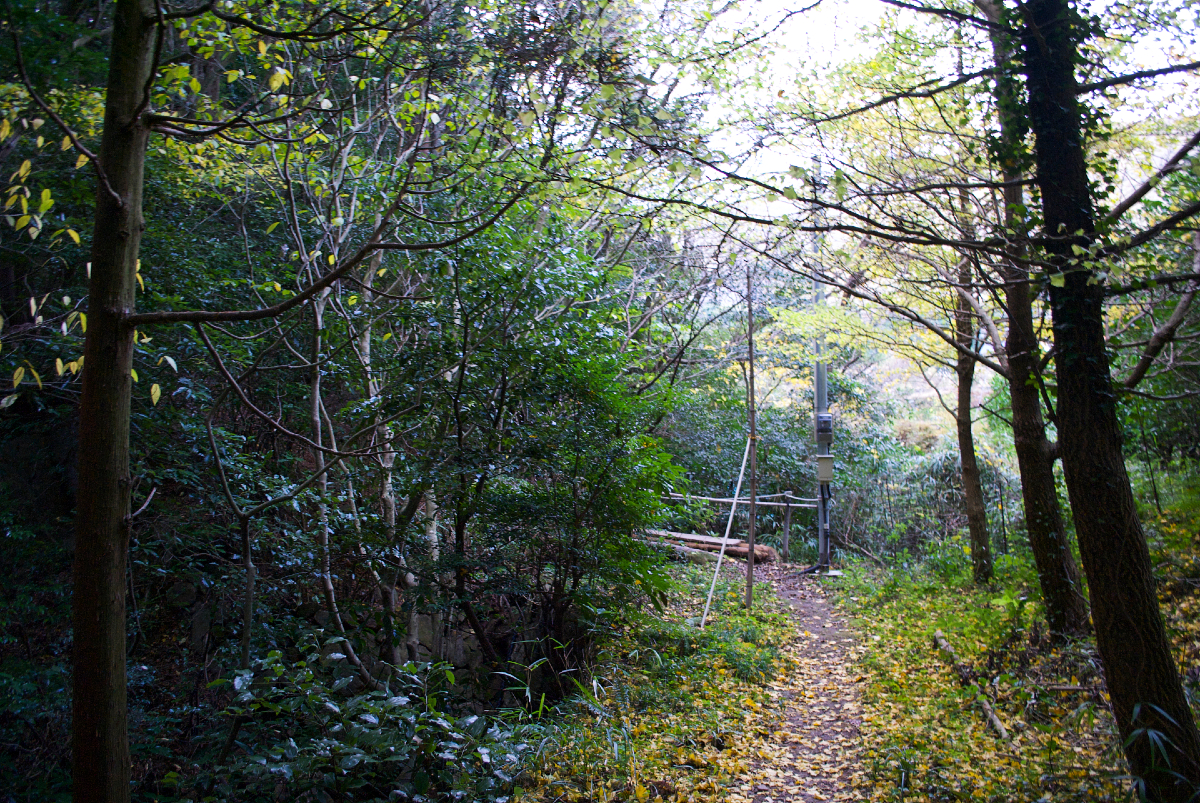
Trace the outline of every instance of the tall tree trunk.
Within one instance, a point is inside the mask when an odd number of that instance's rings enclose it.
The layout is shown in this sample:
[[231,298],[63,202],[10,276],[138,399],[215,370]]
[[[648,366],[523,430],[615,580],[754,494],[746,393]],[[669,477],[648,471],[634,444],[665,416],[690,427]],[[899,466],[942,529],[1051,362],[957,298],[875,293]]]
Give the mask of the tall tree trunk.
[[143,93],[151,74],[155,31],[154,5],[144,0],[119,0],[115,13],[99,163],[105,178],[97,189],[79,425],[79,464],[73,598],[73,799],[78,803],[122,803],[130,799],[130,763],[127,735],[126,698],[125,579],[129,529],[129,423],[133,342],[125,318],[134,311],[137,262],[143,228],[142,205],[144,161],[149,132],[141,117]]
[[[957,403],[955,415],[959,447],[964,506],[968,521],[974,582],[978,585],[989,583],[993,578],[994,567],[982,488],[972,428],[972,397],[975,360],[966,353],[972,349],[979,327],[979,320],[963,290],[971,285],[973,262],[968,254],[959,259],[956,280],[960,289],[955,295],[953,326],[956,341],[965,351],[959,350],[956,357]],[[963,187],[959,192],[959,223],[967,240],[975,239],[975,229],[967,190]]]
[[[1047,614],[1049,629],[1056,637],[1082,635],[1089,630],[1089,607],[1080,587],[1078,569],[1071,550],[1059,504],[1053,468],[1053,451],[1047,436],[1040,395],[1039,344],[1035,333],[1028,272],[1020,263],[1023,252],[1001,262],[1009,324],[1005,348],[1008,363],[1014,445],[1020,474],[1027,533]],[[1024,197],[1019,157],[1023,147],[1023,134],[1013,76],[1008,72],[1014,44],[998,27],[990,32],[995,65],[999,71],[995,81],[995,94],[1000,132],[1001,167],[1004,183],[1004,218],[1006,230],[1014,233],[1024,228]],[[990,0],[976,0],[976,4],[993,24],[1001,25],[1007,23],[998,4]]]
[[[957,383],[957,401],[956,420],[961,466],[961,478],[970,535],[973,578],[976,584],[985,584],[993,580],[993,563],[982,488],[972,429],[972,394],[975,363],[974,359],[959,352],[956,365]],[[956,326],[960,342],[969,347],[971,327],[969,310],[962,310],[966,303],[960,300],[960,309],[956,316]]]
[[1088,605],[1080,587],[1078,571],[1067,535],[1059,502],[1053,467],[1053,448],[1047,438],[1039,390],[1038,348],[1033,326],[1029,283],[1007,276],[1006,302],[1009,308],[1009,329],[1006,345],[1009,362],[1009,381],[1015,449],[1020,473],[1027,531],[1045,604],[1050,631],[1057,636],[1082,635],[1090,629]]
[[[375,417],[374,447],[379,450],[376,459],[381,469],[379,497],[389,550],[397,548],[397,504],[393,478],[396,453],[392,440],[392,428],[378,412]],[[381,571],[372,561],[372,573],[381,597],[382,609],[383,653],[394,668],[403,662],[399,643],[396,638],[396,616],[398,599],[397,584],[386,570]],[[383,387],[382,371],[374,366],[372,352],[373,320],[372,316],[363,327],[357,339],[357,352],[364,371],[364,388],[368,401],[372,404],[378,403]],[[373,285],[382,265],[383,251],[378,251],[373,254],[361,278],[364,310],[373,310],[375,302]],[[398,560],[401,569],[406,569],[402,550],[398,550]],[[378,212],[373,220],[376,228],[382,224],[382,217]]]
[[[425,537],[430,557],[431,564],[434,568],[435,585],[440,591],[444,577],[435,571],[441,557],[438,530],[438,509],[435,491],[431,488],[425,492]],[[431,641],[430,646],[432,660],[436,661],[444,659],[442,640],[443,618],[441,610],[435,606],[440,605],[440,598],[430,612]]]
[[[1035,136],[1036,179],[1041,192],[1048,262],[1061,274],[1051,287],[1059,402],[1057,417],[1061,455],[1084,567],[1089,581],[1096,638],[1115,715],[1132,773],[1143,780],[1150,801],[1189,801],[1200,784],[1200,735],[1185,697],[1158,606],[1151,563],[1125,467],[1103,327],[1104,282],[1075,257],[1078,248],[1086,250],[1095,242],[1094,214],[1089,187],[1075,73],[1078,41],[1085,27],[1067,0],[1029,0],[1022,9],[1026,24],[1022,31],[1030,123]],[[1164,740],[1150,739],[1149,731],[1158,731]]]

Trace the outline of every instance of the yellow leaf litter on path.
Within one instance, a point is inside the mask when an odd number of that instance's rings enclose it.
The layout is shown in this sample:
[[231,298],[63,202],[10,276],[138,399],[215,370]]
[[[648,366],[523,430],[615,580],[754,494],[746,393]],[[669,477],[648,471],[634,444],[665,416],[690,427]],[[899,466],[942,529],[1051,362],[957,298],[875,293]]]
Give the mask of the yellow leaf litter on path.
[[771,684],[772,696],[778,695],[784,706],[771,734],[758,748],[748,773],[729,792],[730,803],[781,803],[788,801],[855,801],[867,798],[870,785],[860,764],[861,742],[859,730],[862,716],[859,689],[862,678],[854,669],[863,652],[827,597],[820,578],[799,575],[794,569],[770,564],[756,568],[756,579],[774,584],[776,595],[790,606],[795,622],[798,637],[784,648],[797,667]]

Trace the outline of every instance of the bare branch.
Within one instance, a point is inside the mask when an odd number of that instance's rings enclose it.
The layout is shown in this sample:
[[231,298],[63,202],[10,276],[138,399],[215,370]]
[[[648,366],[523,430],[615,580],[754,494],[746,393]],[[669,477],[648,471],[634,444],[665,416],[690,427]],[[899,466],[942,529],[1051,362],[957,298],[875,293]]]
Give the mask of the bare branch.
[[1148,179],[1129,196],[1112,210],[1103,220],[1103,224],[1109,224],[1113,223],[1156,186],[1168,175],[1181,167],[1180,163],[1187,154],[1200,143],[1200,131],[1196,132],[1153,176]]
[[1193,271],[1196,276],[1189,284],[1186,291],[1178,300],[1168,320],[1154,330],[1139,360],[1127,378],[1121,383],[1124,389],[1129,390],[1137,386],[1146,375],[1156,358],[1166,345],[1174,339],[1177,331],[1184,321],[1200,288],[1200,231],[1193,236],[1194,257],[1193,262]]
[[1200,61],[1190,62],[1190,63],[1163,68],[1146,70],[1078,86],[1076,92],[1080,94],[1104,89],[1133,82],[1142,79],[1168,74],[1200,69]]

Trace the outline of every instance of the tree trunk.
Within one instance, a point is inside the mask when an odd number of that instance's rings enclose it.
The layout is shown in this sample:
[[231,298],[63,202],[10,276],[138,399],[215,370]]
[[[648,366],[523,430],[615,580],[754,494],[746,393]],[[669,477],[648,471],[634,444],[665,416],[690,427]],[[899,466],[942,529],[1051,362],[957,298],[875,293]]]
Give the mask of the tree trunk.
[[[983,494],[972,429],[972,396],[975,360],[960,350],[956,358],[957,403],[955,416],[960,455],[962,487],[970,537],[973,577],[975,584],[982,585],[992,581],[994,569]],[[956,296],[954,319],[954,332],[956,340],[964,349],[971,349],[977,330],[975,315],[968,301],[959,292]],[[972,261],[964,257],[959,263],[957,279],[960,287],[968,287],[972,278]],[[975,237],[964,192],[960,197],[962,204],[962,223],[969,237]]]
[[108,182],[101,181],[97,192],[79,428],[79,461],[75,555],[73,571],[73,662],[72,745],[73,799],[78,803],[121,803],[130,799],[130,770],[126,709],[125,578],[129,528],[129,422],[133,342],[125,318],[133,312],[138,253],[144,225],[142,215],[143,174],[148,131],[141,118],[143,91],[150,76],[154,46],[154,6],[144,0],[120,0],[116,6],[99,163]]
[[441,557],[438,530],[438,508],[435,490],[431,488],[425,492],[425,537],[430,557],[431,565],[434,569],[435,586],[439,589],[434,607],[430,609],[431,640],[430,644],[431,660],[438,661],[444,659],[442,642],[443,618],[440,608],[440,591],[443,578],[436,570]]
[[[1060,272],[1051,287],[1059,402],[1057,417],[1061,455],[1084,567],[1089,581],[1096,638],[1117,723],[1132,773],[1144,782],[1147,799],[1173,803],[1191,800],[1200,780],[1200,738],[1182,688],[1158,606],[1151,562],[1125,467],[1103,327],[1104,282],[1074,257],[1079,249],[1088,249],[1094,242],[1094,214],[1089,187],[1075,73],[1077,42],[1085,27],[1067,0],[1030,0],[1023,9],[1026,25],[1022,33],[1031,127],[1035,135],[1036,180],[1041,191],[1047,256],[1052,271]],[[1157,731],[1164,739],[1151,739],[1148,732]]]
[[[1000,270],[1006,284],[1005,299],[1010,324],[1005,346],[1008,363],[1014,445],[1019,469],[1028,538],[1034,558],[1050,631],[1057,637],[1082,635],[1089,630],[1089,610],[1080,586],[1078,571],[1068,540],[1058,499],[1051,447],[1047,437],[1040,396],[1039,344],[1035,333],[1028,273],[1019,260],[1024,254],[1017,251],[1012,259],[1002,260]],[[1012,62],[1013,43],[997,28],[990,32],[995,64],[1000,73],[996,76],[995,93],[1000,134],[1002,176],[1004,181],[1005,230],[1016,233],[1025,227],[1024,200],[1019,157],[1024,146],[1013,76],[1006,70]],[[996,25],[1006,24],[999,5],[991,0],[976,0],[976,5]]]
[[1045,604],[1050,631],[1059,636],[1085,634],[1089,628],[1088,605],[1080,587],[1078,571],[1066,532],[1057,494],[1051,444],[1047,441],[1039,389],[1037,342],[1034,333],[1028,281],[1015,281],[1005,290],[1010,320],[1006,346],[1009,362],[1014,444],[1020,473],[1027,531]]
[[956,414],[957,433],[960,453],[962,486],[970,536],[973,577],[975,583],[981,585],[988,583],[993,579],[993,561],[980,476],[974,443],[972,427],[971,402],[975,361],[960,352],[957,361],[958,404]]

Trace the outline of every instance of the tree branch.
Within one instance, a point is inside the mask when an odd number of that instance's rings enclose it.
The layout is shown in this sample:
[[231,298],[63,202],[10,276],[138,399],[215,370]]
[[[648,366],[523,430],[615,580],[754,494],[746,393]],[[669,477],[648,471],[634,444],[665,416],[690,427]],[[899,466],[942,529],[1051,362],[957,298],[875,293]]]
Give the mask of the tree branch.
[[1155,77],[1161,75],[1194,70],[1200,68],[1200,61],[1196,61],[1185,64],[1164,68],[1145,70],[1125,75],[1081,85],[1077,87],[1076,94],[1081,94],[1130,83],[1145,78]]

